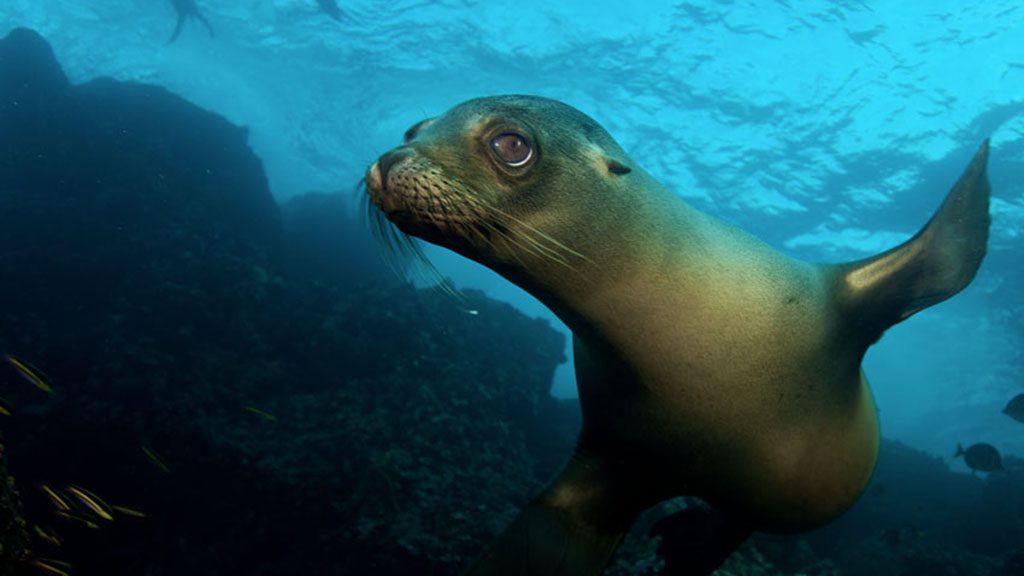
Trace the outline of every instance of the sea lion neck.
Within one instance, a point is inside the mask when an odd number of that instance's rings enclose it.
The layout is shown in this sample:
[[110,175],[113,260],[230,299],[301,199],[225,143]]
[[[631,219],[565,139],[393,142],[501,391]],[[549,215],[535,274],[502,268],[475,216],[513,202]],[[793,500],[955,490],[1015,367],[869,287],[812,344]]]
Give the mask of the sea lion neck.
[[609,295],[618,293],[625,296],[637,285],[657,286],[688,274],[688,267],[701,267],[701,258],[716,250],[714,233],[727,225],[697,211],[676,194],[662,186],[642,170],[634,170],[627,186],[594,192],[582,190],[573,195],[575,211],[556,211],[559,220],[552,227],[551,235],[579,253],[580,257],[565,264],[542,258],[522,258],[508,265],[491,267],[547,305],[575,332],[582,335],[592,332],[595,324],[605,325],[621,314],[620,298]]

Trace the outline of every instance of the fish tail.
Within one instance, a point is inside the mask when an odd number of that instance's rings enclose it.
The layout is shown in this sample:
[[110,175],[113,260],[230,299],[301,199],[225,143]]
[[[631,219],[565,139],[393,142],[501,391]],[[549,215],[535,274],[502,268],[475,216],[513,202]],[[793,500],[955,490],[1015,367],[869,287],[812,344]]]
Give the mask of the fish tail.
[[960,443],[957,443],[957,448],[955,453],[953,457],[955,458],[960,457],[965,455],[965,451]]

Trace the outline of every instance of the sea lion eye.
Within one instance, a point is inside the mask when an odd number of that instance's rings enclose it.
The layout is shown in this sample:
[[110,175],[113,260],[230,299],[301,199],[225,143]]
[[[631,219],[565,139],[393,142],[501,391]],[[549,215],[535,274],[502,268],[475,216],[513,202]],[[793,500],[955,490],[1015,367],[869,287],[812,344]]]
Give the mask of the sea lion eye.
[[519,167],[525,165],[533,157],[533,150],[529,142],[526,137],[517,133],[507,132],[499,135],[492,139],[491,143],[491,147],[500,160],[512,167]]

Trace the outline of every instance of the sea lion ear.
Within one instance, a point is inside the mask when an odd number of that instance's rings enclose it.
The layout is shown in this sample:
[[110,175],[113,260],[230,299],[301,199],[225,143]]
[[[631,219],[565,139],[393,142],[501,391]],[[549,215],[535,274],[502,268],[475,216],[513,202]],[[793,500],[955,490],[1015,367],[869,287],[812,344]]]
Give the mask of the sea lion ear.
[[617,175],[622,175],[629,174],[632,170],[630,167],[612,158],[606,157],[605,160],[609,173]]

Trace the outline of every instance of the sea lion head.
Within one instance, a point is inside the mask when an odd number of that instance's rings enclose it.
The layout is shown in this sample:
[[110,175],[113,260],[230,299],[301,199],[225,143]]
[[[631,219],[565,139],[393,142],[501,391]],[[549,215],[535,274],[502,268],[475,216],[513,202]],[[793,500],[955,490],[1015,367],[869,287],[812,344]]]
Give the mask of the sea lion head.
[[403,232],[445,247],[497,269],[520,266],[529,259],[566,264],[587,258],[573,246],[585,245],[578,237],[594,231],[594,214],[613,211],[615,202],[608,202],[617,180],[632,171],[625,153],[599,124],[574,108],[553,100],[529,96],[502,96],[469,100],[441,116],[416,123],[405,133],[404,144],[386,153],[369,168],[365,181],[372,202]]

